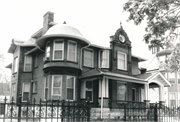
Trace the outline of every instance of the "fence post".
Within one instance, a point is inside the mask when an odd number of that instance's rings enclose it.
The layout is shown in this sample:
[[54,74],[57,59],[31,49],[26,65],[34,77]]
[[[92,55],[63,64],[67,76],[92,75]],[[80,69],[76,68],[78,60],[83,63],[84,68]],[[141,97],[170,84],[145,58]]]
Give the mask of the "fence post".
[[158,110],[157,105],[158,103],[155,104],[154,113],[154,121],[158,121],[158,113],[157,108]]
[[126,103],[124,103],[124,121],[126,121]]
[[21,122],[21,110],[22,98],[22,94],[20,92],[19,96],[18,103],[19,110],[18,108],[18,122]]
[[1,110],[4,115],[4,117],[3,122],[5,122],[5,118],[6,110],[6,100],[7,102],[6,96],[4,100],[4,105],[2,104],[0,104],[4,107],[2,109],[4,110]]
[[90,121],[90,101],[88,96],[87,99],[87,117],[88,115],[87,121]]

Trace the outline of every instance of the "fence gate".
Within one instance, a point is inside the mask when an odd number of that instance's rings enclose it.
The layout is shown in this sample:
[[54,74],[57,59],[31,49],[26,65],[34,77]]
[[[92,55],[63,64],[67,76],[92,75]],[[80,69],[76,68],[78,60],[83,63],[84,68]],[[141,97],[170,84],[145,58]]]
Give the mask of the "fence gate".
[[90,112],[89,101],[66,101],[64,100],[60,101],[60,100],[48,102],[49,101],[42,101],[41,98],[39,103],[36,103],[34,98],[33,103],[28,103],[30,102],[24,103],[21,102],[21,96],[18,103],[13,102],[13,97],[10,103],[5,102],[7,101],[6,97],[4,103],[1,103],[0,106],[1,110],[0,111],[0,122],[40,122],[38,121],[45,122],[59,122],[63,121],[68,122],[73,121],[89,121],[90,119]]

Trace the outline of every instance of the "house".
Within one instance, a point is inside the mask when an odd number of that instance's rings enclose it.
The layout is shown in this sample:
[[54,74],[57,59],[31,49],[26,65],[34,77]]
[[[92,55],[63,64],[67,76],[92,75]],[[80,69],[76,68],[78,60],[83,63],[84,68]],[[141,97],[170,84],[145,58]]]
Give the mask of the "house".
[[[131,46],[131,42],[122,26],[116,31],[114,35],[110,37],[109,48],[102,45],[97,45],[96,42],[92,42],[84,37],[79,31],[79,30],[65,23],[61,24],[54,23],[54,12],[47,12],[44,17],[43,27],[31,36],[29,40],[23,42],[12,38],[12,43],[9,48],[8,52],[13,54],[13,63],[7,66],[7,67],[12,69],[11,86],[11,95],[16,102],[18,99],[18,95],[22,92],[22,102],[27,102],[27,100],[33,101],[33,99],[39,100],[40,98],[45,101],[50,100],[81,100],[89,98],[92,108],[95,108],[93,113],[100,112],[102,117],[102,109],[105,108],[109,113],[111,108],[117,109],[116,102],[112,102],[113,100],[118,101],[140,101],[149,100],[149,87],[154,86],[154,79],[157,79],[158,85],[162,88],[165,86],[170,86],[169,82],[164,77],[161,73],[153,74],[146,74],[144,70],[138,70],[138,63],[145,60],[145,59],[132,54]],[[161,90],[159,94],[163,94]],[[161,97],[160,100],[164,100]]]

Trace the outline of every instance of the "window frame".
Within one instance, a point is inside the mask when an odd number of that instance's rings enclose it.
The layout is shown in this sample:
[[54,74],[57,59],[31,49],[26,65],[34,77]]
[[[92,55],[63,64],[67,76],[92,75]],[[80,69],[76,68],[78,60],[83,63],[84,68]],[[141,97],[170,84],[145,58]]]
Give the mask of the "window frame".
[[[16,101],[16,82],[12,82],[11,85],[11,99],[13,96],[14,101]],[[14,88],[14,89],[13,90],[13,88]]]
[[[52,99],[54,95],[55,96],[61,97],[62,100],[62,81],[63,83],[62,79],[63,81],[63,76],[61,75],[52,75],[52,81],[51,94],[51,100],[54,100]],[[60,76],[61,78],[61,86],[59,87],[60,91],[60,94],[53,94],[53,90],[54,86],[53,88],[54,82],[54,77],[56,76]],[[57,86],[57,88],[58,88],[58,87]]]
[[[110,55],[109,57],[110,51],[109,50],[99,50],[99,68],[109,68],[109,59]],[[107,51],[108,52],[107,57],[108,58],[104,60],[108,60],[107,61],[107,66],[102,67],[101,65],[102,63],[101,64],[101,58],[100,57],[101,53],[100,52],[102,51],[103,52]],[[102,52],[102,58],[103,56],[103,54]],[[103,60],[105,59],[103,58],[102,59]]]
[[[171,73],[172,72],[168,72],[168,81],[172,84],[176,84],[176,76],[175,72]],[[171,82],[170,79],[173,79],[174,82]],[[172,77],[173,76],[175,77]]]
[[[126,87],[125,94],[124,98],[125,96],[125,100],[124,101],[128,100],[127,99],[127,93],[128,95],[127,90],[127,83],[126,82],[118,81],[117,80],[117,84],[119,83],[120,84],[124,84]],[[117,86],[117,97],[116,95],[117,99],[118,101],[119,99],[118,98],[118,85]],[[121,101],[122,101],[124,100],[119,100]]]
[[180,106],[180,92],[178,92],[178,103],[179,105],[177,106]]
[[[73,76],[67,75],[66,78],[66,99],[71,101],[75,100],[75,89],[76,91],[75,87],[76,83],[75,85],[76,81],[76,80],[75,76]],[[74,81],[73,91],[73,99],[71,100],[72,99],[67,99],[67,89],[68,89],[67,85],[68,77],[73,77],[74,79],[73,83]]]
[[[122,70],[127,70],[127,54],[119,51],[117,51],[117,69]],[[125,68],[124,69],[119,67],[120,63],[119,60],[123,60],[125,64]],[[123,59],[119,58],[119,54],[121,54],[125,56],[125,59]]]
[[[68,42],[67,47],[68,45],[67,52],[67,61],[75,62],[77,62],[77,42],[70,40],[68,40]],[[73,61],[70,60],[69,57],[69,43],[75,43],[75,60]]]
[[[30,55],[25,55],[24,60],[24,72],[31,72],[32,70],[32,56]],[[26,69],[26,65],[29,64],[30,66],[30,70],[27,71]],[[27,63],[27,57],[30,57],[30,63]]]
[[[177,73],[177,82],[179,86],[180,84],[180,73]],[[179,104],[180,106],[180,103]]]
[[[53,60],[64,60],[64,39],[54,39],[53,42]],[[56,50],[61,51],[62,51],[62,59],[55,59],[55,51],[58,51]],[[62,49],[55,49],[55,42],[62,42]]]
[[[132,91],[134,90],[134,100],[132,99],[132,102],[133,101],[137,101],[136,92],[136,88],[132,88]],[[132,97],[133,98],[133,93],[132,93]]]
[[24,97],[24,91],[25,93],[24,89],[24,85],[27,84],[29,85],[29,91],[28,100],[30,100],[30,89],[31,85],[30,87],[30,82],[23,82],[22,95],[22,102],[26,102],[28,101],[23,99]]
[[[171,108],[171,100],[175,100],[175,106],[177,106],[177,96],[176,92],[169,92],[169,105]],[[176,99],[171,99],[171,94],[174,94],[175,98]]]
[[[89,48],[85,48],[84,51],[83,62],[83,66],[88,67],[94,67],[94,50]],[[91,60],[92,66],[85,65],[85,51],[88,51],[86,50],[91,51],[92,51],[92,60],[91,58],[92,62]]]

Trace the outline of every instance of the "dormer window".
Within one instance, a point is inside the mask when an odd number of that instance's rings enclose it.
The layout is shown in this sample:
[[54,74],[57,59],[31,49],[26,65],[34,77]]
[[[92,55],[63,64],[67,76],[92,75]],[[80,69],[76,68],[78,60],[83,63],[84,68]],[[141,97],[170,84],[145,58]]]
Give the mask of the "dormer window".
[[99,53],[99,68],[109,68],[109,50],[100,50]]
[[121,70],[127,70],[127,58],[126,54],[118,51],[117,54],[117,68]]
[[73,41],[68,41],[68,55],[67,60],[70,61],[76,62],[77,52],[77,43]]
[[54,46],[53,55],[53,59],[56,60],[63,60],[64,58],[64,43],[62,39],[55,39],[54,41],[54,45],[53,48]]

